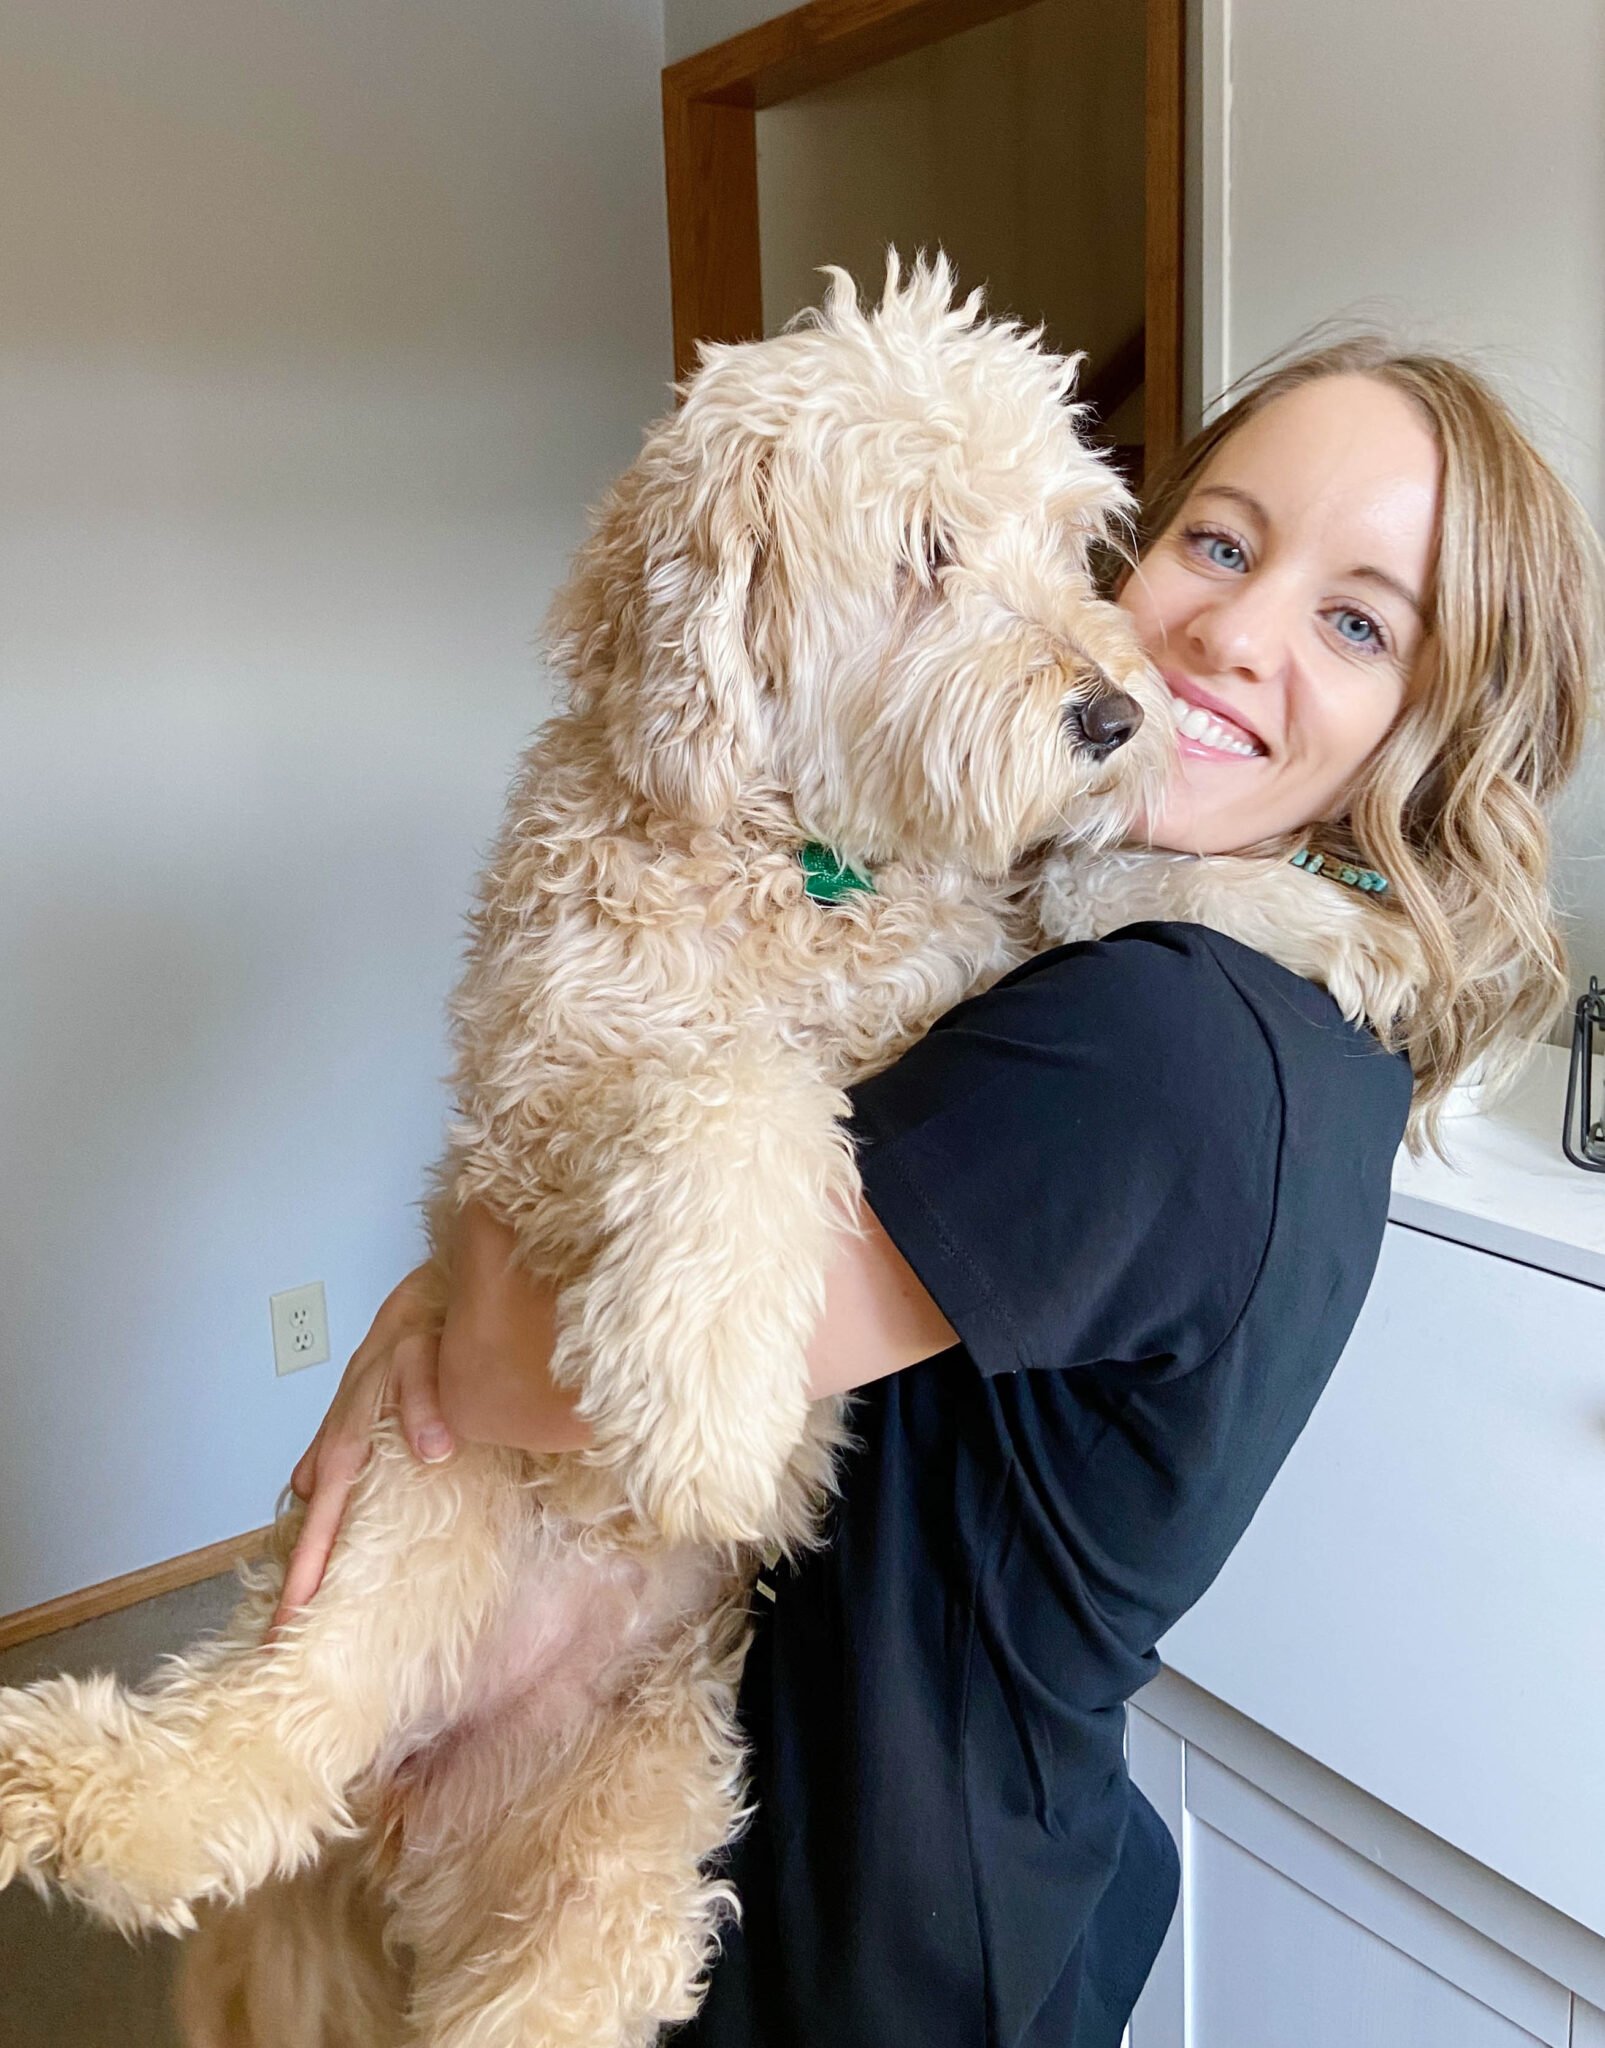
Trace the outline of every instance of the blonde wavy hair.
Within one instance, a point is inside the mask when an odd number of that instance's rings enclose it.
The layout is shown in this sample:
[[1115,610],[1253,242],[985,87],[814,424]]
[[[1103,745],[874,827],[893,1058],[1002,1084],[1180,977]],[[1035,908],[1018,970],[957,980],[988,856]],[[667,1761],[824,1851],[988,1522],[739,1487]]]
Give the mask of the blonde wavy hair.
[[1438,531],[1422,652],[1403,710],[1348,791],[1340,811],[1317,827],[1251,850],[1290,853],[1307,844],[1381,871],[1392,885],[1384,904],[1412,921],[1429,969],[1421,1001],[1393,1030],[1415,1073],[1412,1139],[1435,1144],[1443,1098],[1471,1065],[1495,1088],[1513,1076],[1567,993],[1566,959],[1550,888],[1549,805],[1577,766],[1593,705],[1605,627],[1605,559],[1588,515],[1479,373],[1445,354],[1402,350],[1381,335],[1360,332],[1251,373],[1254,382],[1149,481],[1139,526],[1139,556],[1173,524],[1205,469],[1232,434],[1277,397],[1321,377],[1358,374],[1378,378],[1413,399],[1432,425],[1443,464]]

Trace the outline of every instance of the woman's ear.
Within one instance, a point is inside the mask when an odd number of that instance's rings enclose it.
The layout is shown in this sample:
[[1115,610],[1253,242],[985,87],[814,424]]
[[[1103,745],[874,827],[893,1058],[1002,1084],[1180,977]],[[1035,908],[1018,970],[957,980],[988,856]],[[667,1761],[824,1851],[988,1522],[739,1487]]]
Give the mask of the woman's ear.
[[752,641],[755,585],[770,537],[767,447],[748,426],[692,401],[653,432],[636,464],[614,487],[563,591],[555,599],[549,624],[553,658],[599,707],[618,770],[637,793],[667,816],[712,826],[722,821],[762,763],[763,682]]

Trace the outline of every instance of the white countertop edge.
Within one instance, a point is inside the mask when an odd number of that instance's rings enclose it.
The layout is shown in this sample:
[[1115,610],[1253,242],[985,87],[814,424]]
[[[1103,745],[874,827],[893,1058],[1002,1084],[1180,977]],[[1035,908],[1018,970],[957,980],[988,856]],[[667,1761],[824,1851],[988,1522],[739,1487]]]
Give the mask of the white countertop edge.
[[1442,1204],[1394,1188],[1389,1207],[1389,1222],[1438,1236],[1605,1290],[1605,1256],[1561,1239],[1494,1218],[1445,1208]]
[[[1563,1048],[1540,1044],[1518,1084],[1488,1107],[1479,1107],[1474,1087],[1453,1092],[1442,1124],[1448,1162],[1433,1155],[1414,1159],[1401,1149],[1394,1166],[1389,1220],[1605,1290],[1605,1175],[1573,1166],[1561,1151],[1561,1135],[1569,1055]],[[1595,1101],[1605,1089],[1605,1062],[1601,1062]]]

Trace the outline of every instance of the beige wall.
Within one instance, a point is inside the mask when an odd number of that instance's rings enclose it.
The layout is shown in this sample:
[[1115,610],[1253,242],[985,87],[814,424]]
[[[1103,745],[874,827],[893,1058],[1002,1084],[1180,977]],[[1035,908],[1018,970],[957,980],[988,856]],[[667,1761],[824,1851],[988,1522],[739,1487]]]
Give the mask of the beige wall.
[[[661,0],[344,1],[323,6],[239,0],[12,0],[0,16],[0,1369],[0,1613],[261,1524],[378,1299],[415,1257],[423,1169],[442,1139],[445,995],[455,977],[469,889],[519,746],[548,703],[533,636],[586,504],[665,403],[670,354],[659,115]],[[316,1278],[327,1284],[336,1362],[281,1381],[273,1377],[267,1294]]]

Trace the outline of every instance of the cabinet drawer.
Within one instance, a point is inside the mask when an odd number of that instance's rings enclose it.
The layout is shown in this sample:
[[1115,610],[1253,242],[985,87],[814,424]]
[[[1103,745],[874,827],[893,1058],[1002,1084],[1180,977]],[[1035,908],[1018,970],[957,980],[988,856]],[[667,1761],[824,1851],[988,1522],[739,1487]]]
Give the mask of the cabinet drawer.
[[1162,1958],[1132,2019],[1131,2048],[1409,2048],[1575,2048],[1573,1997],[1564,1983],[1524,1961],[1223,1765],[1136,1710],[1131,1715],[1133,1774],[1164,1813],[1182,1851],[1182,1905]]

